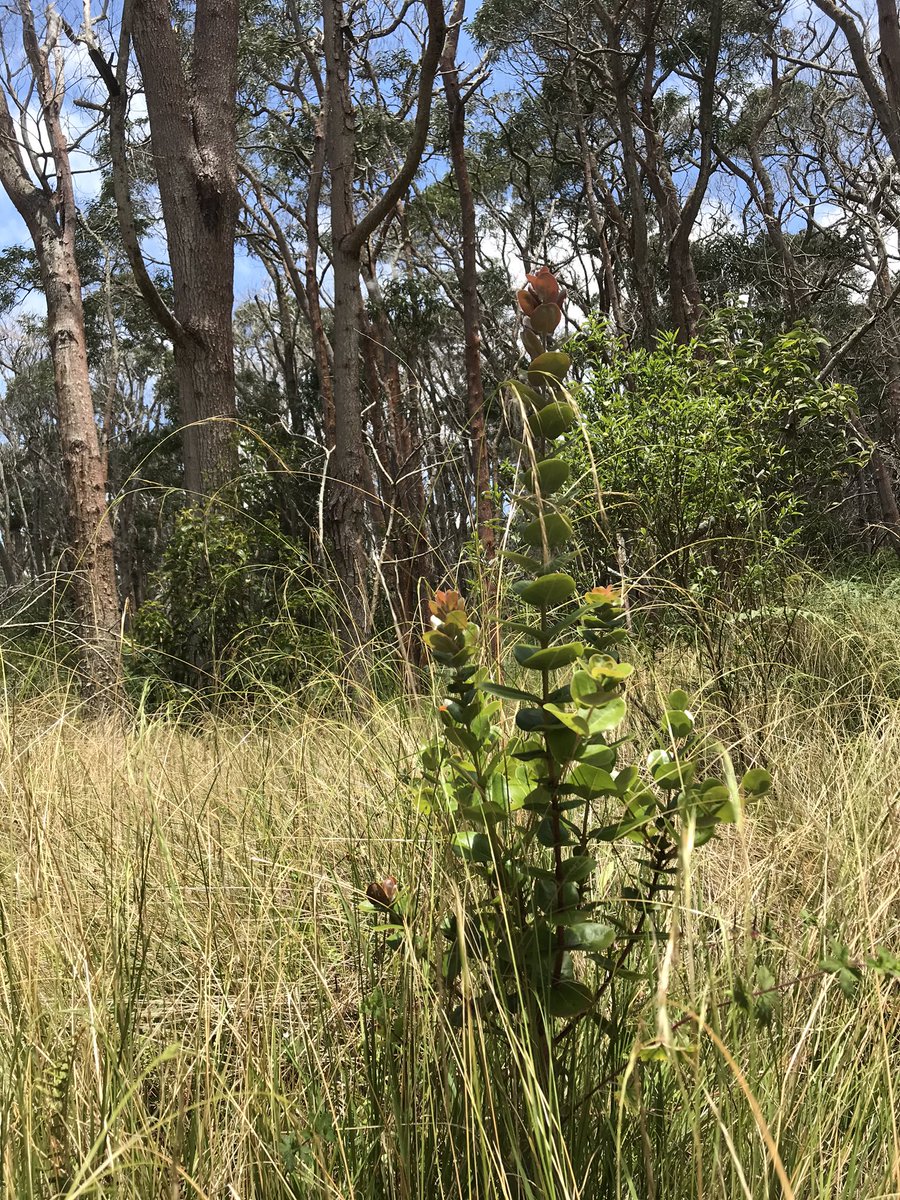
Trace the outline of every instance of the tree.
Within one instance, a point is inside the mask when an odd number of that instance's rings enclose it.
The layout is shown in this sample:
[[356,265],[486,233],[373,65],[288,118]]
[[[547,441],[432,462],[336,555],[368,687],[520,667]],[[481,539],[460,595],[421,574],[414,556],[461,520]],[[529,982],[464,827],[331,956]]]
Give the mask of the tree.
[[[197,0],[187,53],[168,0],[134,0],[124,8],[117,71],[112,71],[89,34],[83,37],[111,92],[110,139],[121,232],[139,287],[173,343],[184,446],[184,486],[189,494],[209,496],[231,480],[236,473],[235,388],[232,313],[234,298],[234,251],[239,205],[237,153],[237,108],[239,0]],[[128,184],[125,129],[128,54],[131,37],[141,70],[173,284],[173,310],[162,301],[144,264],[136,231]]]
[[17,134],[9,101],[22,113],[25,107],[13,88],[11,71],[0,87],[0,180],[27,227],[36,254],[47,307],[47,331],[53,366],[56,406],[71,521],[71,552],[72,584],[82,648],[82,685],[86,697],[96,703],[108,697],[117,680],[119,608],[113,555],[113,532],[108,510],[105,471],[99,445],[89,373],[81,283],[74,249],[78,222],[69,145],[62,120],[65,83],[59,39],[62,25],[51,9],[40,41],[28,0],[19,0],[18,11],[25,66],[40,103],[40,126],[49,141],[49,153],[41,153]]
[[459,34],[465,13],[465,0],[456,0],[441,65],[441,71],[448,112],[448,137],[453,173],[459,199],[462,252],[459,280],[463,311],[467,402],[471,443],[472,473],[475,488],[474,515],[480,545],[487,558],[492,557],[494,549],[494,508],[490,492],[490,464],[484,407],[484,388],[481,363],[482,355],[481,315],[478,287],[476,208],[469,172],[465,144],[465,98],[461,84],[457,57]]
[[[360,272],[362,247],[402,199],[420,164],[428,136],[433,87],[446,32],[441,0],[424,0],[428,24],[416,91],[415,114],[404,160],[376,202],[360,217],[355,212],[356,156],[356,111],[351,89],[351,59],[356,38],[342,0],[323,0],[325,75],[324,154],[329,173],[333,284],[333,390],[335,427],[328,509],[328,521],[338,577],[347,614],[346,642],[361,649],[371,628],[366,543],[367,509],[373,497],[371,470],[364,444],[360,396]],[[374,41],[382,32],[375,30],[363,40]]]

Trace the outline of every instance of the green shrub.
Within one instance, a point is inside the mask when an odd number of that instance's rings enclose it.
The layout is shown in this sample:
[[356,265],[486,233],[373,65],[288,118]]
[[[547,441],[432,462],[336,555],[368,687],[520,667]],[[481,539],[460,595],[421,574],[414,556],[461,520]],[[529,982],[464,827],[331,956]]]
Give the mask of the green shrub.
[[239,698],[270,689],[294,689],[308,681],[320,666],[333,664],[335,655],[328,629],[327,592],[317,586],[297,546],[287,544],[275,526],[252,520],[236,512],[186,509],[177,514],[156,580],[156,595],[139,608],[131,634],[130,671],[132,681],[142,687],[151,704],[192,695]]
[[[440,708],[441,736],[423,748],[419,799],[463,867],[459,894],[443,914],[441,955],[434,966],[449,1027],[482,1033],[476,1068],[495,1090],[506,1080],[501,1156],[510,1174],[511,1195],[565,1195],[597,1156],[596,1138],[585,1141],[585,1116],[594,1100],[611,1103],[637,1039],[643,988],[656,995],[656,1038],[644,1044],[643,1057],[679,1061],[696,1050],[693,1026],[676,1033],[667,1011],[668,961],[674,952],[692,852],[713,837],[719,824],[739,821],[746,800],[765,793],[771,784],[766,770],[751,769],[739,784],[723,749],[697,734],[686,693],[670,693],[651,753],[639,759],[629,745],[625,689],[634,668],[619,655],[627,636],[619,593],[594,587],[580,601],[570,567],[575,535],[567,513],[572,493],[569,462],[559,449],[560,439],[577,424],[565,379],[571,361],[566,353],[545,349],[545,340],[559,322],[562,296],[552,276],[542,270],[519,302],[530,318],[523,340],[531,358],[526,378],[507,385],[522,405],[525,424],[524,463],[517,494],[519,549],[507,553],[522,575],[513,587],[522,611],[505,624],[522,677],[493,679],[480,665],[480,634],[457,591],[436,592],[426,642],[433,659],[445,669],[446,699]],[[367,906],[390,946],[428,956],[432,949],[413,934],[416,913],[392,877],[369,887]],[[631,882],[624,890],[611,886],[617,863],[626,863]],[[464,1087],[447,1066],[451,1096]],[[514,1117],[525,1105],[531,1110],[526,1125]],[[516,705],[513,728],[503,702]]]
[[650,599],[677,600],[676,593],[702,605],[710,599],[747,608],[791,569],[795,554],[824,556],[844,533],[839,518],[843,479],[867,457],[849,427],[856,399],[851,388],[818,382],[822,339],[810,328],[797,327],[763,341],[749,311],[734,306],[712,316],[700,336],[684,346],[665,333],[652,351],[627,349],[611,340],[604,319],[593,316],[569,345],[583,380],[574,390],[583,414],[589,452],[582,455],[581,474],[594,487],[594,469],[605,499],[609,532],[628,561],[628,574]]

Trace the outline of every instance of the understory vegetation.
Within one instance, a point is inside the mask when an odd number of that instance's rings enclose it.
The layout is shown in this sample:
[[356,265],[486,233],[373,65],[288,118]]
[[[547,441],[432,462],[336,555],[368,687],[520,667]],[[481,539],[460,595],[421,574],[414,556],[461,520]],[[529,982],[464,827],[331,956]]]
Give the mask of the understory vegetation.
[[14,0],[0,19],[0,1198],[21,1200],[900,1200],[900,1],[583,0]]
[[[402,703],[375,702],[366,719],[303,711],[279,701],[255,718],[206,717],[189,726],[151,716],[86,724],[56,695],[5,712],[0,764],[3,793],[0,921],[0,1157],[3,1191],[12,1196],[509,1197],[886,1197],[898,1192],[898,981],[863,965],[900,939],[900,880],[897,869],[900,721],[896,707],[900,587],[874,607],[859,582],[817,587],[764,699],[727,713],[701,688],[696,718],[747,761],[777,764],[772,792],[692,859],[669,976],[662,994],[642,968],[614,994],[634,1014],[634,1040],[617,1046],[616,1078],[602,1078],[609,1051],[601,1024],[564,1066],[586,1099],[567,1121],[568,1141],[549,1118],[535,1063],[503,1012],[481,1011],[459,1028],[429,962],[444,943],[438,922],[463,904],[467,873],[417,805],[409,783],[419,743],[434,727]],[[636,758],[653,742],[644,717],[672,689],[701,675],[687,649],[666,661],[639,664],[627,732]],[[415,919],[390,952],[363,906],[370,880],[389,875],[415,904]],[[603,859],[604,885],[611,896],[629,885],[633,865],[628,851]],[[683,1049],[669,1058],[656,1052],[661,1004]],[[840,945],[860,978],[852,983],[819,967]],[[525,1158],[543,1164],[540,1182],[521,1171]],[[497,1151],[519,1145],[519,1162]]]

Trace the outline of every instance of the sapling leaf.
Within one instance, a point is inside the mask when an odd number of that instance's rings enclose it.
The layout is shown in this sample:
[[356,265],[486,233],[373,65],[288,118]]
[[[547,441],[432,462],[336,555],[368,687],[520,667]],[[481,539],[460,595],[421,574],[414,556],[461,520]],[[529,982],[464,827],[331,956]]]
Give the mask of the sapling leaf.
[[546,381],[546,377],[550,376],[559,382],[564,379],[571,365],[571,359],[569,355],[561,351],[545,351],[531,362],[528,373],[529,382],[539,386]]
[[480,690],[502,699],[511,700],[535,704],[540,704],[540,697],[533,693],[509,686],[491,682],[485,682],[479,685]]
[[[562,312],[558,305],[552,302],[545,302],[533,310],[528,317],[531,323],[531,327],[537,334],[544,335],[552,334],[559,324],[562,318]],[[563,376],[567,373],[563,370]]]
[[576,413],[571,404],[563,400],[557,400],[546,405],[542,408],[531,413],[528,422],[529,428],[534,436],[554,440],[573,427],[576,421]]
[[548,545],[552,547],[560,545],[569,540],[573,532],[571,524],[565,516],[559,513],[548,512],[530,522],[522,529],[521,534],[524,541],[533,547],[542,547],[545,538]]
[[545,732],[547,748],[555,762],[562,764],[570,761],[575,755],[581,737],[577,732],[563,726],[558,726]]
[[591,709],[588,718],[590,735],[592,735],[614,729],[624,720],[627,710],[625,700],[621,697],[616,697],[601,706]]
[[514,592],[526,603],[535,607],[554,607],[564,602],[576,591],[576,585],[574,579],[566,573],[558,572],[541,576],[533,580],[517,582],[513,587]]
[[594,999],[593,993],[585,984],[575,981],[561,980],[550,988],[547,1000],[547,1009],[551,1016],[562,1018],[572,1018],[588,1010],[592,1004]]
[[453,836],[451,844],[453,852],[466,861],[481,863],[489,863],[493,861],[491,842],[487,835],[476,831],[466,830],[459,831]]
[[663,724],[666,731],[675,738],[683,738],[687,736],[693,731],[694,723],[689,713],[680,709],[671,708],[666,711]]
[[573,853],[570,857],[564,860],[562,865],[564,878],[569,882],[580,882],[589,877],[596,867],[596,860],[589,855]]
[[608,771],[586,763],[581,763],[574,767],[568,778],[570,783],[578,790],[578,794],[589,800],[601,795],[611,795],[617,793],[617,784]]
[[586,737],[590,735],[591,730],[586,719],[578,714],[569,712],[556,705],[547,703],[544,707],[544,711],[551,713],[560,722],[569,729],[581,737]]
[[578,659],[583,652],[583,645],[579,641],[537,650],[519,663],[528,670],[557,670],[570,665]]
[[772,779],[770,773],[762,768],[753,768],[745,773],[741,781],[741,790],[750,797],[756,797],[766,794],[772,786]]
[[572,949],[587,951],[597,953],[607,949],[615,939],[616,932],[613,927],[595,922],[584,922],[569,927],[576,940],[571,946]]
[[538,463],[534,469],[531,476],[532,491],[538,493],[543,497],[548,497],[560,489],[568,482],[570,475],[570,466],[564,459],[557,457],[551,457]]

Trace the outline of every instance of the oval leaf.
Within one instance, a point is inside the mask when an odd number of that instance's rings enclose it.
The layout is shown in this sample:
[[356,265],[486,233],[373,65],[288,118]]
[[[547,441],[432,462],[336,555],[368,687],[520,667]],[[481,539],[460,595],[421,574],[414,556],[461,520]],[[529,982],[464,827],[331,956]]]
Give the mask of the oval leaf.
[[521,339],[524,347],[530,358],[534,360],[542,356],[544,352],[544,347],[540,338],[530,328],[524,328],[521,333]]
[[571,365],[571,359],[569,355],[561,351],[545,351],[537,356],[531,363],[528,372],[529,381],[538,387],[546,381],[546,377],[550,376],[561,382],[565,377]]
[[537,464],[536,470],[532,472],[532,490],[545,497],[551,495],[562,487],[568,482],[570,475],[570,468],[568,463],[560,458],[552,457]]
[[754,797],[763,795],[771,789],[772,779],[769,772],[761,768],[754,768],[745,773],[741,781],[741,787],[746,795]]
[[548,302],[539,305],[529,313],[531,327],[537,334],[548,335],[553,333],[562,319],[562,312],[558,305],[552,302]]
[[529,419],[529,427],[535,436],[542,436],[548,439],[554,439],[560,436],[573,426],[576,420],[576,415],[572,405],[565,401],[555,401],[532,413]]
[[620,697],[616,697],[601,706],[592,709],[589,716],[590,729],[592,734],[612,730],[623,721],[626,714],[626,701]]
[[535,607],[550,607],[560,604],[571,596],[576,591],[576,584],[573,578],[565,573],[552,573],[527,582],[517,584],[514,589],[522,600]]
[[469,830],[456,832],[452,840],[452,851],[466,861],[481,863],[489,863],[493,861],[490,839],[486,834]]
[[537,650],[520,663],[528,670],[557,670],[569,665],[580,657],[583,653],[584,648],[581,642],[572,642],[557,646]]
[[562,980],[551,987],[548,995],[547,1010],[553,1017],[570,1018],[585,1012],[593,1002],[593,994],[587,986],[576,981]]
[[575,939],[568,943],[571,949],[597,953],[607,949],[612,943],[615,937],[615,928],[596,922],[585,922],[569,927]]
[[563,544],[571,537],[573,532],[571,524],[564,515],[556,513],[548,513],[535,519],[524,526],[520,534],[527,544],[536,548],[541,547],[545,536],[548,546],[554,547]]

